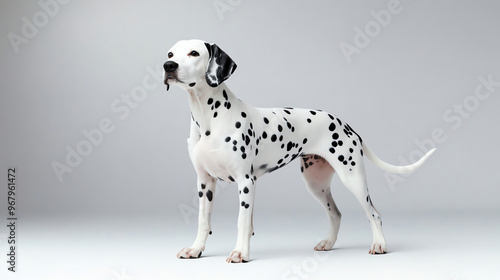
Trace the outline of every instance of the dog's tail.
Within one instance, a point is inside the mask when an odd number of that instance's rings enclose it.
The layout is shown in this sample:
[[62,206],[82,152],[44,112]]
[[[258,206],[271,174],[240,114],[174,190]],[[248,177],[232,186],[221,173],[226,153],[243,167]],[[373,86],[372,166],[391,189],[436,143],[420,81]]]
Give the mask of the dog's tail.
[[364,153],[368,159],[370,159],[375,165],[383,170],[391,173],[406,174],[414,172],[415,170],[419,168],[436,149],[435,148],[426,153],[421,159],[414,163],[409,165],[403,166],[396,166],[385,162],[379,158],[363,143],[362,145]]

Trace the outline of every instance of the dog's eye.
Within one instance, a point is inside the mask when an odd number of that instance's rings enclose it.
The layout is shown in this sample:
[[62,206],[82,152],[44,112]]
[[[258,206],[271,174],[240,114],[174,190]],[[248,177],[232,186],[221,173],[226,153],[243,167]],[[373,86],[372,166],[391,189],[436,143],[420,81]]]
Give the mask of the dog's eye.
[[173,53],[171,52],[168,53],[168,58],[172,58],[173,57]]
[[189,55],[195,57],[199,56],[199,53],[198,52],[193,50],[194,51],[191,51]]

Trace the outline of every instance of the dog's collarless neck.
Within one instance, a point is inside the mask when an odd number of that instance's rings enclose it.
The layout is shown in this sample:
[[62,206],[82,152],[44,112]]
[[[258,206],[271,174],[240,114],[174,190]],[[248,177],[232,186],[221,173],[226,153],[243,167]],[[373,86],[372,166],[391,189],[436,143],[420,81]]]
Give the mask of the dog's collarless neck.
[[211,123],[225,116],[229,113],[231,108],[237,101],[237,99],[224,83],[217,87],[199,90],[200,89],[188,89],[190,109],[194,120],[201,130],[207,129],[211,129]]
[[224,84],[222,84],[214,89],[209,87],[205,88],[197,88],[187,89],[189,96],[189,100],[190,106],[192,111],[204,111],[204,107],[210,105],[208,100],[217,98],[223,90],[227,90]]

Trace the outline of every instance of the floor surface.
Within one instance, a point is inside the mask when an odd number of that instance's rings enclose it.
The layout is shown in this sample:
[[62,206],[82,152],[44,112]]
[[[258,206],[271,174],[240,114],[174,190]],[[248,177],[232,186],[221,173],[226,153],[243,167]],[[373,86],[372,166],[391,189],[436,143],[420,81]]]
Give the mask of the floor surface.
[[[493,213],[432,213],[416,215],[396,214],[384,216],[384,228],[389,254],[372,256],[367,253],[372,240],[369,224],[360,213],[346,214],[343,217],[339,238],[332,251],[315,253],[312,249],[328,230],[325,217],[306,216],[293,219],[286,215],[259,217],[251,246],[251,262],[242,264],[228,264],[224,261],[233,248],[236,236],[236,220],[219,217],[212,222],[214,234],[210,236],[202,258],[193,260],[179,260],[174,257],[182,247],[190,245],[195,238],[196,224],[183,224],[176,221],[166,221],[156,217],[121,219],[98,218],[90,219],[40,219],[19,221],[16,273],[8,272],[5,261],[1,266],[0,279],[43,279],[142,280],[165,279],[263,279],[288,280],[321,279],[443,279],[450,280],[473,279],[500,279],[500,219]],[[4,256],[7,248],[3,241],[0,250]]]

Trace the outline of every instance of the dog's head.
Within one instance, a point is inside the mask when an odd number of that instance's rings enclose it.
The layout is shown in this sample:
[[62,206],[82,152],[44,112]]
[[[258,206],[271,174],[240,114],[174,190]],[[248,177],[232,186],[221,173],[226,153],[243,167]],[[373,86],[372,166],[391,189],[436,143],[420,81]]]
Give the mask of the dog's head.
[[231,58],[215,44],[211,44],[198,40],[184,40],[176,43],[168,52],[168,59],[164,65],[164,82],[169,90],[169,86],[175,84],[184,89],[192,88],[196,86],[205,86],[216,87],[229,78],[237,66]]

